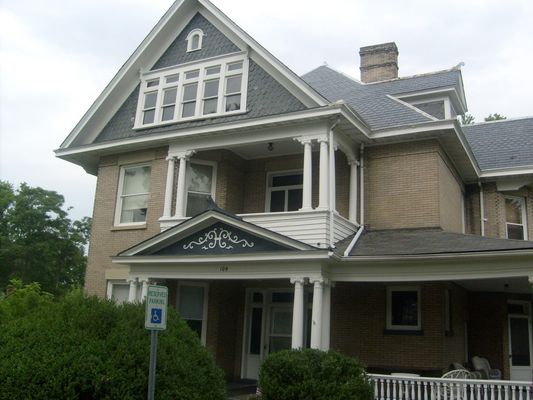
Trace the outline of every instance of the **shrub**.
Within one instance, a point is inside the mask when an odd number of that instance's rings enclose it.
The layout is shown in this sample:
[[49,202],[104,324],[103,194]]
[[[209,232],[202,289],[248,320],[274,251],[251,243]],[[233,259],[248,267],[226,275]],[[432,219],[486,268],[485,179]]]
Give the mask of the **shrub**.
[[[150,332],[144,329],[144,306],[140,304],[128,304],[117,306],[112,302],[85,296],[79,291],[73,291],[58,301],[41,292],[38,285],[12,290],[0,302],[0,399],[146,399],[147,390],[150,341]],[[225,386],[222,372],[215,366],[212,358],[196,336],[178,316],[173,309],[169,308],[166,330],[159,333],[156,384],[156,399],[225,399]]]
[[260,372],[259,385],[261,389],[263,400],[346,400],[373,400],[373,391],[363,367],[356,359],[343,356],[334,351],[324,352],[312,349],[304,349],[302,350],[285,350],[269,355],[262,365]]

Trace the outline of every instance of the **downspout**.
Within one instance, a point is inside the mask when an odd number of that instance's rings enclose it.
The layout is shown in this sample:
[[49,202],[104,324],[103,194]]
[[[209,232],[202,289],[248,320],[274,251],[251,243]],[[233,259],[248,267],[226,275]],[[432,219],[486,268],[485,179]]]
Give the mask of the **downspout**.
[[482,185],[480,180],[478,180],[479,191],[480,203],[480,222],[481,236],[485,236],[485,222],[484,201],[484,197]]
[[336,120],[332,125],[329,130],[329,136],[328,140],[329,144],[329,209],[330,218],[329,225],[329,232],[330,236],[329,241],[329,245],[330,249],[335,249],[334,240],[334,209],[336,208],[335,203],[335,187],[336,183],[335,178],[335,163],[334,152],[333,131],[339,123],[340,119],[338,116]]
[[359,178],[360,186],[360,225],[355,235],[350,243],[346,249],[343,255],[345,257],[349,256],[350,253],[356,244],[364,230],[364,224],[365,220],[364,215],[364,145],[365,144],[361,143],[360,148],[360,156],[359,160],[360,174],[360,180]]

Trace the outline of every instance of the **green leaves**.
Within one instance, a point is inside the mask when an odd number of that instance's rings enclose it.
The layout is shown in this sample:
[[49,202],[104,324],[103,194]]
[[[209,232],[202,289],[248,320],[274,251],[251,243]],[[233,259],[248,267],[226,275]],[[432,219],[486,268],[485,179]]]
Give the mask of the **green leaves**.
[[85,248],[88,242],[91,220],[87,218],[72,222],[64,208],[64,197],[56,192],[21,184],[18,190],[14,190],[12,185],[7,182],[0,181],[0,292],[4,291],[10,279],[17,278],[26,283],[38,281],[44,290],[54,293],[60,293],[73,286],[82,286],[86,263]]

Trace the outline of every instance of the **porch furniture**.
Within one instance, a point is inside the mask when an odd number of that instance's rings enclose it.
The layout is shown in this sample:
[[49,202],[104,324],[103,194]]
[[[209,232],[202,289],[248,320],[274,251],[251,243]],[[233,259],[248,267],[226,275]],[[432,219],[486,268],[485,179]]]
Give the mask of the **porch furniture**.
[[472,357],[472,363],[475,370],[481,372],[484,379],[497,380],[501,380],[501,371],[497,369],[491,369],[489,361],[485,358],[477,356]]

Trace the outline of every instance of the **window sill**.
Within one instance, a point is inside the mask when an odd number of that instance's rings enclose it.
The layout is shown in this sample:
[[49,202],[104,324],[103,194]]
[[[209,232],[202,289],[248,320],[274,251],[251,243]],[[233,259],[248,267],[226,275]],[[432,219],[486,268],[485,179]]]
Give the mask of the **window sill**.
[[146,223],[141,225],[132,225],[116,226],[112,226],[110,230],[113,231],[120,231],[135,230],[139,230],[146,229],[147,227]]
[[386,335],[395,335],[416,336],[422,336],[424,335],[423,330],[419,329],[407,330],[409,329],[384,329],[383,334]]
[[239,115],[247,114],[248,110],[240,110],[222,113],[216,113],[204,115],[182,118],[175,120],[154,123],[142,125],[136,123],[132,129],[138,131],[145,129],[150,129],[168,126],[171,125],[177,125],[181,123],[196,121],[202,121],[211,119],[215,119],[223,117],[229,117]]

